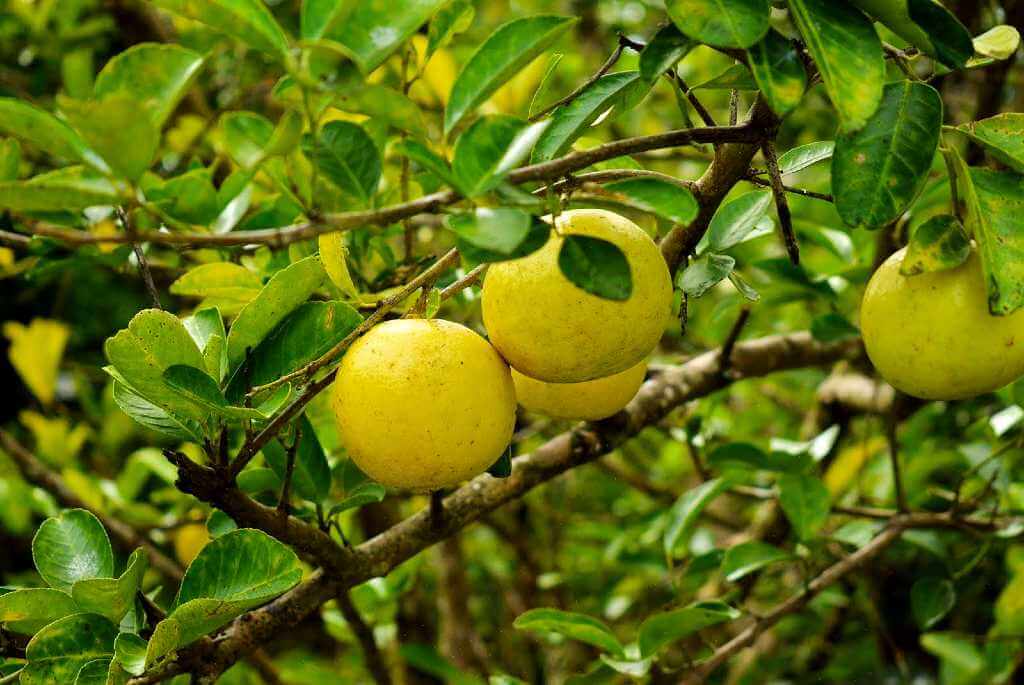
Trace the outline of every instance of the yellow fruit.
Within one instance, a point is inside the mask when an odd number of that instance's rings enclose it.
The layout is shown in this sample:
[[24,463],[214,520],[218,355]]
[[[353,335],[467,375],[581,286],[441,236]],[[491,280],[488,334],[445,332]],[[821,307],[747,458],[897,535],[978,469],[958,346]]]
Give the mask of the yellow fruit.
[[205,524],[197,523],[191,523],[178,527],[173,536],[174,549],[177,559],[184,566],[188,566],[211,539]]
[[369,476],[384,485],[415,490],[431,490],[453,485],[486,471],[500,456],[510,442],[515,420],[515,393],[508,367],[494,349],[478,334],[459,324],[441,320],[402,319],[385,322],[372,329],[351,347],[342,360],[330,399],[339,426],[340,438],[354,462]]
[[861,328],[868,355],[879,373],[896,388],[912,396],[933,400],[962,399],[998,389],[1024,374],[1024,311],[999,317],[989,314],[986,287],[978,255],[974,250],[965,263],[953,269],[907,277],[900,274],[899,269],[906,249],[891,256],[873,275],[866,289],[860,312]]
[[548,383],[525,376],[514,369],[512,375],[518,401],[525,408],[554,418],[578,420],[598,420],[612,416],[628,404],[642,384],[645,376],[647,362],[642,362],[627,370],[611,376],[578,383]]
[[623,302],[606,299],[587,293],[564,277],[557,263],[563,238],[554,231],[545,247],[521,259],[493,264],[488,270],[483,289],[483,317],[491,342],[515,369],[531,378],[554,383],[575,383],[613,375],[634,366],[650,353],[662,335],[671,311],[672,285],[667,267],[654,241],[630,220],[605,210],[573,210],[558,215],[558,233],[587,235],[610,241],[622,250],[630,265],[633,287],[631,297]]

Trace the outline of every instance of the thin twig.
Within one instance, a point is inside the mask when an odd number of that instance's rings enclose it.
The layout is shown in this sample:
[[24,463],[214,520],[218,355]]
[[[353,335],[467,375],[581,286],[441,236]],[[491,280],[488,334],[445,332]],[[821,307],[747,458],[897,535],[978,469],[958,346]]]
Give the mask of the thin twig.
[[487,263],[478,265],[454,282],[440,291],[440,299],[442,302],[449,299],[468,287],[477,284],[483,277],[489,265]]
[[800,261],[799,246],[795,234],[790,210],[778,162],[774,141],[767,138],[762,144],[762,151],[767,164],[771,187],[775,201],[779,222],[780,231],[787,254],[792,264],[798,265]]
[[588,80],[564,97],[533,114],[529,119],[530,123],[538,121],[556,109],[574,100],[607,73],[619,60],[625,48],[625,44],[621,40],[609,57],[596,73],[591,76]]
[[897,429],[897,422],[894,416],[887,416],[882,419],[885,421],[885,431],[891,465],[897,504],[899,511],[904,512],[909,512],[909,507],[903,482],[901,469],[899,461],[899,455]]
[[290,492],[294,471],[296,454],[301,438],[301,427],[296,426],[296,434],[293,441],[287,449],[286,456],[286,468],[278,503],[278,510],[284,518],[288,518],[290,511]]
[[733,364],[733,351],[740,336],[749,319],[752,309],[748,306],[744,306],[741,310],[736,320],[727,335],[724,341],[721,349],[719,367],[719,373],[723,374],[728,374]]
[[[159,294],[152,276],[148,263],[139,243],[133,240],[131,243],[132,249],[138,263],[139,270],[152,301],[156,309],[163,309]],[[128,214],[123,207],[118,207],[116,211],[127,236],[132,237],[136,235],[134,226],[131,222]]]
[[[786,192],[831,203],[834,202],[834,196],[831,194],[817,192],[790,186],[784,184],[783,188]],[[752,175],[743,180],[745,180],[758,186],[772,188],[771,181]]]
[[670,78],[680,90],[694,109],[702,121],[708,126],[716,126],[715,120],[711,114],[684,80],[678,73],[677,69],[673,69],[668,72]]
[[1,230],[0,231],[0,244],[4,244],[13,247],[23,248],[29,245],[31,239],[29,236],[17,233]]
[[337,595],[336,602],[339,609],[352,632],[356,637],[362,649],[366,667],[377,685],[390,685],[391,679],[389,671],[376,641],[373,630],[365,621],[352,601],[347,590],[343,590]]

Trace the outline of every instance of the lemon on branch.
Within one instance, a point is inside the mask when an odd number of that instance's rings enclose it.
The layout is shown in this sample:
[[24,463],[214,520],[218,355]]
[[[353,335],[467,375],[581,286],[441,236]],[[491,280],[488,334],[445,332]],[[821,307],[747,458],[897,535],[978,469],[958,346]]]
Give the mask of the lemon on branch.
[[642,384],[646,373],[646,363],[642,362],[624,371],[607,377],[576,383],[549,383],[528,377],[513,369],[512,374],[518,401],[524,408],[555,418],[578,420],[598,420],[612,416],[628,404]]

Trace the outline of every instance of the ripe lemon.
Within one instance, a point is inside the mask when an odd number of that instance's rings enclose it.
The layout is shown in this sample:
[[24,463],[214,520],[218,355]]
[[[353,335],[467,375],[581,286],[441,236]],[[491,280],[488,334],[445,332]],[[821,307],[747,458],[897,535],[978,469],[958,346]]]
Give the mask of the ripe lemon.
[[[575,383],[613,375],[634,366],[651,352],[662,335],[671,311],[672,285],[666,264],[653,240],[630,220],[609,211],[592,209],[567,211],[559,215],[555,229],[544,247],[524,258],[490,265],[483,287],[483,318],[491,341],[512,367],[528,377],[547,382]],[[565,278],[557,263],[564,235],[577,234],[605,239],[619,247],[629,262],[633,284],[632,295],[625,301],[608,300],[588,293]]]
[[873,275],[865,291],[860,314],[862,332],[868,355],[879,373],[896,388],[912,396],[932,400],[962,399],[998,389],[1024,374],[1024,310],[1006,316],[994,316],[989,313],[986,288],[979,257],[973,249],[967,261],[956,268],[907,277],[900,274],[899,269],[906,249],[891,256]]
[[173,533],[173,539],[175,554],[179,562],[184,566],[188,566],[211,539],[205,524],[199,523],[190,523],[180,527]]
[[480,336],[462,325],[442,320],[403,319],[386,322],[373,328],[350,348],[342,360],[330,399],[339,426],[340,438],[356,465],[372,478],[384,485],[422,491],[454,485],[487,470],[501,455],[509,443],[514,428],[516,401],[509,368],[495,350]]
[[578,420],[599,420],[613,415],[623,408],[635,396],[645,377],[646,363],[642,362],[627,370],[607,377],[576,383],[549,383],[530,378],[513,369],[512,376],[518,401],[524,408],[554,418]]

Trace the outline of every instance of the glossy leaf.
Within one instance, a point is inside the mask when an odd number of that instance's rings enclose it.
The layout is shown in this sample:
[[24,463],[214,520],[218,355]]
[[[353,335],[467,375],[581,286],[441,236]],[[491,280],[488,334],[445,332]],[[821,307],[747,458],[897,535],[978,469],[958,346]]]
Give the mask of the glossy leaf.
[[113,553],[107,533],[95,515],[83,509],[70,509],[62,512],[57,516],[46,519],[40,526],[32,542],[32,556],[39,574],[51,587],[61,590],[69,590],[77,581],[94,578],[109,578],[113,576]]
[[1021,37],[1017,28],[1007,25],[998,25],[976,37],[972,41],[975,52],[980,55],[994,59],[1005,60],[1013,56],[1020,47]]
[[110,676],[111,658],[104,657],[86,662],[79,670],[74,681],[74,685],[115,685],[117,680],[107,680]]
[[701,513],[707,505],[731,485],[728,479],[722,478],[716,478],[705,482],[689,490],[680,496],[673,505],[669,513],[668,525],[663,538],[663,547],[666,557],[670,559],[678,554],[679,548],[688,544]]
[[148,113],[154,126],[159,130],[191,86],[203,66],[204,56],[177,45],[161,43],[140,43],[118,54],[106,64],[96,77],[94,92],[98,100],[119,93],[132,97],[140,107]]
[[721,601],[701,601],[676,610],[652,615],[643,622],[639,629],[638,639],[640,655],[645,658],[656,654],[662,647],[694,634],[708,627],[739,618],[742,613]]
[[453,187],[457,188],[458,184],[451,168],[446,160],[425,145],[417,141],[407,140],[401,140],[393,148],[395,152],[415,162],[424,169],[435,175],[442,181]]
[[738,63],[731,66],[723,72],[708,80],[693,86],[693,90],[705,89],[722,90],[753,91],[758,90],[758,85],[750,70],[745,64]]
[[822,161],[830,160],[833,156],[835,145],[834,141],[820,141],[799,146],[791,149],[779,156],[778,163],[781,174],[785,175],[799,172],[812,166]]
[[445,4],[447,0],[368,0],[357,2],[345,15],[343,21],[333,20],[333,28],[325,34],[345,46],[353,60],[364,74],[368,74],[379,66],[402,45]]
[[698,214],[699,206],[692,192],[681,185],[657,178],[633,178],[605,185],[605,190],[623,195],[635,206],[672,222],[685,225],[693,221]]
[[220,213],[221,209],[209,169],[199,168],[166,180],[161,179],[153,174],[143,176],[140,186],[147,199],[167,215],[180,221],[205,226],[214,221]]
[[736,582],[749,575],[771,564],[792,558],[791,554],[770,544],[758,541],[751,541],[732,546],[726,552],[722,564],[722,572],[728,582]]
[[326,275],[318,256],[314,255],[303,259],[277,272],[264,287],[256,298],[243,307],[228,333],[227,348],[229,364],[233,367],[238,365],[245,357],[247,349],[253,349],[287,316],[306,300],[323,282]]
[[69,182],[56,177],[52,174],[46,174],[27,181],[16,181],[0,182],[0,208],[16,211],[79,211],[88,207],[112,204],[118,196],[109,192],[105,188],[81,184],[73,181]]
[[124,573],[118,578],[93,578],[76,581],[71,589],[72,596],[82,611],[102,615],[115,624],[119,624],[126,614],[133,606],[137,594],[140,590],[144,574],[148,566],[148,558],[141,549],[136,549],[129,558]]
[[[292,491],[307,500],[320,503],[328,496],[331,483],[331,472],[323,449],[309,420],[303,415],[296,424],[299,431],[299,442],[295,450],[292,478]],[[263,453],[267,462],[283,483],[287,470],[287,450],[278,439],[264,446]]]
[[457,186],[466,197],[473,197],[488,192],[500,184],[505,175],[526,159],[549,123],[545,121],[529,125],[517,118],[505,115],[482,116],[457,138],[452,168]]
[[533,162],[542,162],[550,160],[566,152],[577,139],[596,121],[609,110],[626,104],[638,87],[645,89],[650,85],[640,79],[639,71],[628,71],[604,75],[572,101],[554,111],[551,117],[551,123],[543,133],[535,146],[532,158]]
[[241,40],[250,46],[268,54],[284,63],[288,58],[288,39],[284,32],[262,0],[153,0],[153,4],[164,9],[205,24],[219,31]]
[[347,19],[357,3],[350,0],[303,0],[300,15],[300,36],[305,40],[314,40],[322,38],[333,29],[335,25]]
[[602,239],[589,236],[571,234],[566,236],[559,251],[558,262],[561,272],[574,284],[589,293],[606,299],[626,301],[632,293],[632,280],[629,263],[621,250],[611,242]]
[[832,178],[836,210],[847,225],[853,227],[876,228],[896,220],[914,201],[924,185],[938,146],[942,123],[942,102],[937,90],[923,83],[904,81],[887,85],[879,108],[862,129],[853,134],[843,134],[838,137],[832,162]]
[[66,591],[49,588],[26,588],[0,595],[0,623],[11,632],[27,635],[31,635],[53,622],[80,611],[71,596]]
[[763,38],[769,30],[770,8],[768,0],[667,0],[666,8],[670,17],[681,32],[702,43],[723,48],[748,48]]
[[144,671],[147,642],[135,634],[122,632],[116,638],[114,644],[114,660],[128,673],[134,675],[141,675]]
[[668,24],[660,28],[641,53],[639,61],[639,70],[642,77],[647,81],[652,82],[668,71],[673,70],[678,62],[684,58],[696,45],[694,41],[681,33],[674,24]]
[[357,486],[347,493],[343,500],[331,508],[330,515],[333,516],[348,510],[358,508],[367,504],[382,501],[386,494],[386,489],[380,484],[373,482],[366,482]]
[[910,590],[910,597],[911,611],[915,621],[921,630],[928,630],[938,623],[953,607],[956,601],[956,593],[953,585],[948,579],[933,577],[924,577],[915,581]]
[[969,168],[970,184],[961,184],[961,194],[967,206],[966,225],[977,242],[989,295],[989,310],[996,315],[1006,315],[1024,306],[1024,244],[1020,229],[1020,219],[1024,210],[1024,178],[1017,174],[980,168]]
[[167,386],[163,378],[164,371],[169,367],[177,365],[193,366],[198,369],[205,368],[205,361],[196,345],[180,320],[172,314],[161,310],[151,309],[137,313],[127,327],[106,341],[104,347],[107,358],[118,373],[133,390],[147,400],[182,417],[198,420],[205,419],[205,411]]
[[900,265],[900,273],[907,276],[943,270],[957,267],[969,257],[971,248],[969,239],[960,221],[953,215],[937,215],[916,228],[907,247],[907,251]]
[[125,383],[114,381],[112,394],[113,400],[124,413],[135,421],[149,429],[173,438],[195,441],[200,441],[202,437],[202,430],[196,421],[187,417],[180,416],[147,400],[133,390]]
[[428,41],[425,56],[427,60],[439,49],[449,43],[455,35],[466,31],[472,23],[475,13],[475,8],[472,0],[453,0],[441,7],[431,21],[428,28]]
[[13,98],[0,98],[0,131],[29,143],[41,150],[56,157],[73,162],[86,162],[103,170],[106,166],[88,147],[82,138],[64,122],[48,112],[23,101]]
[[232,401],[238,402],[243,390],[238,384],[246,377],[253,386],[263,385],[299,369],[328,351],[355,329],[363,319],[355,309],[340,301],[302,303],[275,327],[252,351],[248,367],[237,371],[227,394]]
[[951,69],[962,68],[973,55],[974,50],[970,34],[952,12],[933,0],[851,0],[852,4],[859,7],[865,12],[927,55],[934,57]]
[[340,110],[364,115],[375,121],[384,121],[399,130],[406,131],[422,138],[427,137],[427,128],[422,112],[415,102],[397,90],[376,84],[364,83],[355,88],[340,88],[338,94],[332,99],[332,105]]
[[163,379],[167,386],[213,414],[224,417],[243,419],[259,419],[264,417],[256,410],[251,408],[230,406],[216,381],[202,369],[186,365],[172,365],[163,371]]
[[245,170],[253,170],[267,158],[265,150],[273,135],[274,127],[270,121],[261,115],[249,112],[228,112],[220,117],[220,126],[223,132],[225,148],[231,158]]
[[813,537],[822,527],[827,520],[831,505],[829,492],[820,479],[811,475],[786,474],[778,480],[779,492],[779,501],[784,513],[801,540],[807,540]]
[[708,250],[719,252],[726,250],[744,241],[757,227],[773,203],[771,193],[767,191],[752,191],[722,205],[715,214],[708,228],[706,240],[701,241],[705,245],[698,245],[698,253]]
[[[526,235],[516,248],[507,254],[494,250],[481,247],[465,239],[460,235],[457,239],[457,246],[463,259],[472,264],[478,264],[504,261],[521,258],[538,250],[546,244],[550,236],[551,228],[549,224],[532,216]],[[517,212],[521,210],[509,209],[489,210],[493,212],[498,211],[505,212],[512,211]],[[473,229],[477,234],[481,233],[477,229]],[[457,221],[454,216],[451,221]]]
[[151,118],[138,115],[139,105],[135,98],[122,91],[116,91],[98,100],[76,100],[58,96],[59,108],[68,121],[89,145],[106,163],[114,173],[131,181],[137,181],[152,163],[160,143],[160,132]]
[[215,301],[228,301],[241,306],[248,303],[257,296],[262,288],[262,282],[255,273],[243,266],[229,262],[214,262],[193,267],[171,284],[169,289],[172,294],[184,296],[209,298]]
[[730,256],[712,253],[708,253],[690,263],[677,277],[677,283],[680,289],[689,296],[696,298],[701,297],[730,274],[735,264],[735,259]]
[[522,210],[510,208],[479,208],[472,212],[450,215],[445,218],[444,224],[446,228],[456,234],[463,240],[477,247],[507,256],[512,255],[527,237],[535,218]]
[[984,147],[993,157],[1017,172],[1024,174],[1024,113],[1004,113],[982,120],[961,125],[958,128]]
[[64,618],[45,627],[34,636],[26,648],[27,663],[20,675],[20,684],[25,685],[53,685],[57,683],[74,683],[80,669],[87,663],[98,659],[109,658],[113,652],[113,644],[118,632],[116,627],[106,619],[96,614],[78,613]]
[[871,21],[860,11],[844,2],[834,2],[830,0],[790,0],[790,14],[799,29],[816,64],[830,98],[840,116],[843,130],[848,132],[860,129],[876,111],[881,100],[885,76],[885,66],[882,44]]
[[575,19],[556,16],[541,15],[513,20],[499,27],[477,49],[460,72],[452,88],[445,111],[444,124],[445,135],[449,134],[462,119],[494,93],[502,85],[551,45],[575,23]]
[[781,473],[800,473],[808,468],[808,460],[793,458],[793,455],[777,452],[768,453],[754,445],[742,442],[735,442],[718,446],[707,455],[707,464],[720,472],[732,469],[738,469],[742,471],[760,470]]
[[380,154],[374,142],[360,125],[344,121],[333,121],[322,127],[317,145],[307,142],[305,146],[306,153],[329,180],[345,193],[357,199],[366,206],[376,191],[381,175],[382,164]]
[[750,47],[747,53],[752,74],[768,104],[775,113],[783,117],[800,103],[807,86],[807,77],[804,64],[792,42],[773,30],[768,33],[761,41]]
[[623,646],[608,627],[601,621],[585,614],[546,608],[529,610],[517,617],[513,624],[515,628],[544,634],[555,634],[592,645],[615,656],[624,656]]

